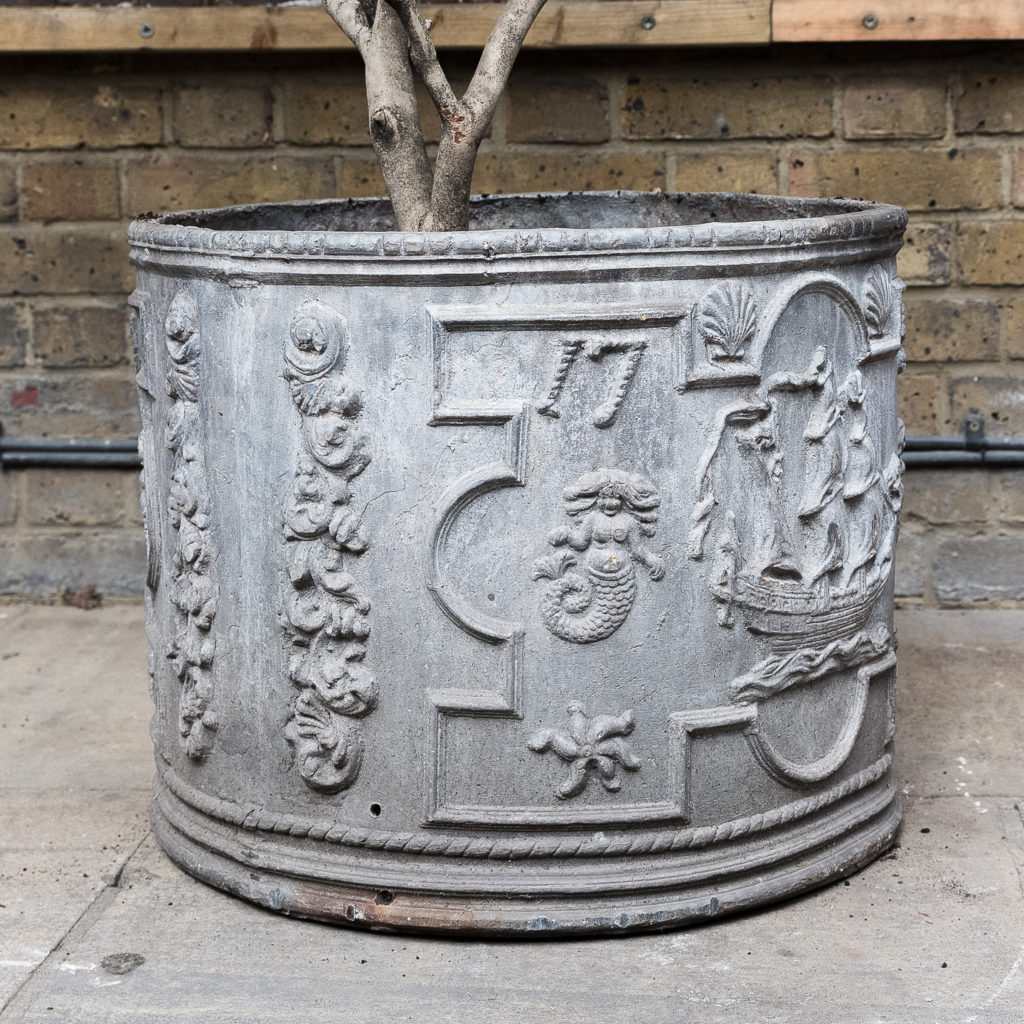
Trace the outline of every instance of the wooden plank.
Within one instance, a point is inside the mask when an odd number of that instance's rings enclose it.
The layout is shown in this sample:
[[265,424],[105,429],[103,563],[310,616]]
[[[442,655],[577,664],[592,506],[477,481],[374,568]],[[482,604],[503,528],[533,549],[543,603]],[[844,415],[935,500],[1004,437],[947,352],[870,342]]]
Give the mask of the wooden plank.
[[[0,52],[105,52],[162,50],[192,51],[289,50],[343,50],[352,46],[319,5],[281,8],[241,7],[203,7],[3,8]],[[552,0],[542,12],[526,40],[525,48],[699,46],[767,44],[770,40],[770,0]],[[439,49],[482,48],[503,4],[482,3],[423,5],[424,15],[433,21],[432,35]],[[646,18],[653,18],[653,27],[645,27]]]
[[1024,39],[1024,3],[1019,0],[899,0],[774,0],[772,15],[772,37],[774,42],[921,41]]

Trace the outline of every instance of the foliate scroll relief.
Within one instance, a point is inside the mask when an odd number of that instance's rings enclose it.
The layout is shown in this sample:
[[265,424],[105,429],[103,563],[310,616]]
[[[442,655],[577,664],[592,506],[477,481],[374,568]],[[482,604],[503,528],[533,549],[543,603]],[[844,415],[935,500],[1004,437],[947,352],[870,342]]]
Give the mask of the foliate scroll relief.
[[754,335],[757,324],[756,310],[753,297],[747,287],[739,282],[725,282],[714,287],[700,300],[694,312],[694,325],[707,349],[708,357],[712,362],[740,360],[746,358],[746,347]]
[[633,710],[628,710],[617,716],[601,715],[590,717],[580,703],[572,702],[566,707],[570,717],[566,728],[542,728],[528,739],[528,747],[538,753],[553,752],[569,766],[569,776],[556,790],[558,799],[568,799],[583,792],[592,773],[596,774],[604,788],[610,792],[617,792],[621,787],[620,768],[630,772],[639,771],[640,763],[626,739],[634,730]]
[[348,567],[349,560],[367,550],[359,514],[352,509],[351,482],[370,464],[366,434],[358,427],[362,395],[343,374],[346,352],[345,326],[338,313],[313,300],[299,306],[293,318],[285,354],[285,374],[294,404],[301,415],[302,447],[284,523],[289,563],[282,623],[289,654],[288,674],[298,691],[284,735],[294,749],[297,769],[307,785],[331,794],[350,786],[359,772],[363,751],[362,731],[356,719],[371,711],[377,700],[376,680],[363,663],[369,631],[370,604]]
[[165,322],[166,344],[171,363],[166,383],[171,400],[165,441],[173,456],[168,501],[169,520],[174,533],[171,561],[170,601],[176,610],[175,634],[167,652],[181,685],[179,704],[179,728],[182,745],[190,759],[201,760],[211,750],[218,724],[211,702],[213,695],[212,665],[216,643],[211,631],[216,612],[217,593],[210,573],[216,558],[210,530],[210,501],[198,409],[200,344],[197,302],[188,291],[180,291],[173,297]]
[[573,525],[556,528],[547,540],[559,553],[537,559],[530,574],[534,580],[549,580],[542,593],[540,608],[546,627],[558,638],[577,643],[592,643],[611,636],[627,618],[636,596],[637,584],[634,562],[644,565],[653,581],[661,580],[666,570],[662,559],[646,547],[643,539],[654,537],[661,499],[653,485],[641,476],[616,470],[603,468],[584,474],[563,492],[566,514]]

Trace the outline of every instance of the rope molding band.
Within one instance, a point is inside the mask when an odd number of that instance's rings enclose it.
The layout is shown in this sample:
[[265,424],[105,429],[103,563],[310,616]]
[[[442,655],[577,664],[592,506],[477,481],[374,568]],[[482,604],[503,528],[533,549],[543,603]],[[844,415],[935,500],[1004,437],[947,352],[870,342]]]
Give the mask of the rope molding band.
[[833,787],[769,811],[718,824],[621,837],[525,838],[491,839],[378,830],[323,821],[313,822],[295,815],[278,813],[253,805],[245,805],[210,796],[183,781],[171,769],[158,773],[158,786],[201,814],[246,829],[320,840],[341,845],[422,855],[506,859],[620,856],[668,853],[703,847],[778,827],[816,812],[878,782],[892,766],[892,754],[887,752],[877,761]]

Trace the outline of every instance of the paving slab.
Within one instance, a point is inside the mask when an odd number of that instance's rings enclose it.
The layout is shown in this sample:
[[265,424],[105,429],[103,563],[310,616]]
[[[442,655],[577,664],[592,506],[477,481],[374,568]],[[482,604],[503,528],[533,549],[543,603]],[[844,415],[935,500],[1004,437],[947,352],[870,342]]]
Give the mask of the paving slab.
[[[662,934],[585,941],[471,942],[374,934],[278,917],[205,886],[172,865],[149,836],[132,854],[131,844],[146,833],[141,811],[150,772],[142,611],[130,607],[44,621],[58,609],[20,611],[0,645],[18,640],[29,673],[1,679],[0,711],[9,723],[19,706],[5,690],[16,687],[30,713],[26,736],[12,745],[0,729],[0,770],[21,761],[18,787],[4,788],[0,833],[7,863],[30,871],[0,871],[1,901],[30,898],[40,880],[70,907],[67,917],[7,917],[12,945],[0,957],[43,958],[0,1014],[0,1022],[253,1022],[299,1022],[330,1017],[352,1024],[387,1022],[495,1022],[580,1024],[609,1019],[720,1024],[1022,1024],[1024,1012],[1024,613],[907,611],[900,616],[899,765],[906,817],[898,848],[853,877],[784,904],[703,927]],[[55,698],[73,699],[59,673],[34,671],[47,657],[45,643],[53,660],[100,666],[86,690],[94,707],[45,714]],[[72,749],[80,726],[99,722],[116,739]],[[130,782],[85,793],[90,769],[98,779]],[[50,861],[37,848],[52,835],[65,837]],[[8,828],[24,828],[8,857]],[[116,849],[110,847],[99,823],[113,830]],[[67,625],[67,645],[51,639]]]
[[148,832],[147,805],[152,766],[147,730],[150,708],[146,682],[146,642],[141,630],[141,606],[115,606],[90,612],[64,607],[0,605],[0,1007],[8,1001],[101,893],[112,884],[122,866]]
[[0,792],[0,944],[0,1007],[7,1001],[59,943],[99,894],[114,884],[119,870],[149,831],[146,793],[136,791],[80,792],[31,789]]
[[0,784],[3,788],[99,790],[148,789],[154,771],[148,726],[152,708],[148,695],[147,650],[141,605],[126,604],[85,611],[68,606],[0,606]]

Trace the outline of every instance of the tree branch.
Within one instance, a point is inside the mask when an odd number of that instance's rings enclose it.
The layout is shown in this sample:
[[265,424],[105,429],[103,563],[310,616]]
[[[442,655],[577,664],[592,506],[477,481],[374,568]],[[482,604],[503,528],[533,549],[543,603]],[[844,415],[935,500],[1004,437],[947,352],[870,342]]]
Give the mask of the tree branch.
[[[546,0],[509,0],[491,33],[465,95],[459,100],[441,67],[429,30],[415,0],[322,0],[327,11],[356,46],[364,60],[371,138],[392,202],[400,230],[462,230],[468,226],[469,196],[476,157],[523,41]],[[442,119],[442,132],[433,173],[426,154],[415,91],[413,67],[421,77]]]
[[447,120],[459,109],[460,104],[440,64],[435,47],[416,0],[385,0],[397,13],[408,36],[412,63],[427,89],[436,108],[443,119]]
[[435,230],[464,230],[468,225],[468,204],[477,152],[486,133],[523,41],[545,0],[509,0],[491,33],[471,82],[463,97],[456,116],[445,123],[436,159],[431,202],[430,226]]
[[514,63],[529,30],[547,0],[508,0],[483,50],[477,69],[462,100],[478,118],[486,113],[488,124],[499,99],[505,88]]
[[369,43],[371,31],[371,24],[359,0],[323,0],[323,6],[365,59],[365,50]]
[[420,230],[429,218],[433,176],[424,144],[406,33],[393,8],[376,0],[323,0],[325,8],[357,47],[364,60],[370,136],[388,191],[400,230]]

